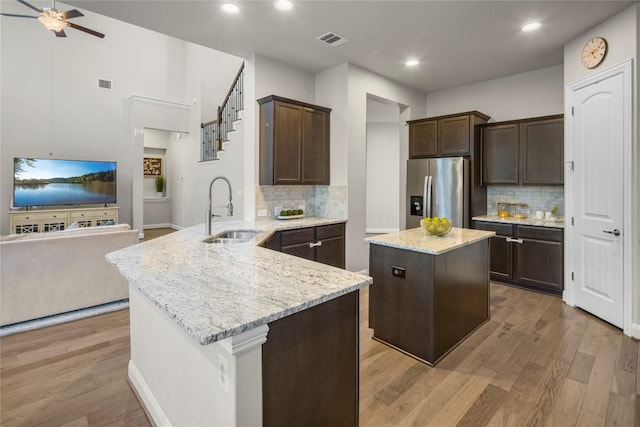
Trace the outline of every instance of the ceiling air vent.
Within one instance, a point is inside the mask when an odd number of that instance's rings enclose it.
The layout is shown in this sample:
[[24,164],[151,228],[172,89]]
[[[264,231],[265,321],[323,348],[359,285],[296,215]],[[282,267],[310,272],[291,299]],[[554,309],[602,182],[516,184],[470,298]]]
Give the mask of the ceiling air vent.
[[102,79],[98,79],[98,86],[99,88],[110,89],[112,88],[112,83],[110,80]]
[[317,39],[330,46],[335,47],[343,44],[348,42],[348,40],[347,39],[332,32],[328,32],[326,33],[321,35],[316,38]]

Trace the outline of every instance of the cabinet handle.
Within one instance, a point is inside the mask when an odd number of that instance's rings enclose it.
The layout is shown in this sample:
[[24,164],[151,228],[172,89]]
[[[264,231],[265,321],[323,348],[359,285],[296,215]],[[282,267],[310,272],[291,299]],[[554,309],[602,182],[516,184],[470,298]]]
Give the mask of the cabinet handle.
[[311,248],[315,247],[319,247],[322,246],[322,241],[317,242],[313,243],[314,242],[309,243],[309,247]]
[[506,241],[511,243],[515,243],[522,244],[523,242],[523,240],[522,239],[506,238]]

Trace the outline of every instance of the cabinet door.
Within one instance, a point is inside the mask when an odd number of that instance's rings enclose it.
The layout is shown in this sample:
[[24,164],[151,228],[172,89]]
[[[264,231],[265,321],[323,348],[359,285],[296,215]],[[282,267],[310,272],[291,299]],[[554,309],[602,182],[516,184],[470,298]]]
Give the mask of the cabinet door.
[[274,184],[285,184],[300,183],[302,178],[301,171],[301,154],[302,120],[303,108],[296,105],[280,102],[275,102],[274,123],[274,151],[273,156]]
[[482,155],[481,159],[482,177],[482,185],[491,184],[518,184],[518,164],[519,160],[518,149],[518,124],[509,124],[507,125],[487,126],[482,129]]
[[315,242],[315,231],[313,227],[301,229],[282,231],[280,235],[281,247],[281,252],[307,259],[315,260],[315,247],[311,245]]
[[558,294],[564,289],[563,280],[563,233],[561,229],[527,226],[516,226],[516,236],[521,243],[514,243],[515,257],[515,264],[514,279],[521,284],[540,288],[544,290],[551,290]]
[[436,156],[438,154],[437,149],[437,121],[435,120],[416,123],[409,123],[409,158],[420,158],[432,156]]
[[520,283],[526,285],[559,291],[563,291],[563,244],[560,242],[556,242],[528,239],[522,239],[522,244],[514,244],[515,248],[516,265],[515,272],[515,280]]
[[301,154],[302,170],[302,184],[330,184],[330,143],[329,134],[330,130],[329,117],[329,113],[322,111],[309,108],[303,108],[302,116],[303,120],[302,133],[302,150]]
[[496,280],[513,279],[513,268],[512,243],[508,242],[507,240],[510,236],[496,235],[490,239],[490,274],[491,278]]
[[442,156],[463,155],[470,154],[470,116],[461,116],[442,119],[438,120],[438,154]]
[[344,228],[344,224],[332,224],[334,225],[320,226],[316,228],[316,244],[321,242],[321,246],[316,246],[316,261],[325,264],[340,268],[345,268],[345,251]]
[[472,228],[483,230],[496,232],[496,235],[490,239],[490,273],[491,279],[498,280],[513,279],[513,251],[512,244],[506,240],[513,236],[512,226],[508,224],[503,224],[479,222],[473,221]]
[[307,259],[311,260],[315,260],[315,248],[310,245],[314,242],[308,242],[292,245],[286,246],[282,246],[281,252],[298,257]]
[[520,124],[520,183],[525,184],[563,184],[564,146],[564,122],[562,118],[526,122]]

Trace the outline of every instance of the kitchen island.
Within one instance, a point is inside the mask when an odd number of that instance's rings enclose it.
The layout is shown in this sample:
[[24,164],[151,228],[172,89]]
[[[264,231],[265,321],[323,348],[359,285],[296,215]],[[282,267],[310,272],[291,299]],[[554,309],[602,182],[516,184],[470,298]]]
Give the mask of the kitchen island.
[[207,243],[204,224],[189,228],[109,254],[107,258],[130,281],[131,359],[129,365],[129,381],[156,425],[195,426],[269,425],[302,424],[311,419],[327,425],[358,425],[358,290],[372,282],[369,277],[260,247],[276,231],[346,222],[340,219],[307,218],[287,221],[227,222],[215,224],[212,230],[213,237],[228,230],[254,230],[259,234],[244,243]]
[[369,325],[374,331],[374,338],[428,364],[433,366],[468,336],[489,319],[489,238],[496,233],[486,231],[455,228],[447,235],[442,237],[432,236],[419,227],[395,233],[366,238],[370,245],[369,273],[374,281],[370,288]]

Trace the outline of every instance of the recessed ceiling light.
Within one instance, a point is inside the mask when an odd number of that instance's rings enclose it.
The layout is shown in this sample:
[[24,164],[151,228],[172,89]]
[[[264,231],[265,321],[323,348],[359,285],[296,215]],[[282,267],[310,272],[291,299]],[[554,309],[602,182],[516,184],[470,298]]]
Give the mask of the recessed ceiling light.
[[237,13],[239,12],[239,8],[237,5],[230,3],[226,3],[222,5],[222,10],[228,13],[233,14]]
[[538,22],[531,22],[533,23],[529,23],[523,26],[521,30],[524,32],[529,32],[534,31],[540,28],[541,26],[542,25]]
[[406,66],[410,67],[414,67],[418,65],[419,65],[419,61],[414,59],[410,60],[407,60],[405,63]]
[[277,9],[283,11],[289,11],[293,9],[293,4],[291,1],[285,0],[277,0],[274,5]]

